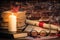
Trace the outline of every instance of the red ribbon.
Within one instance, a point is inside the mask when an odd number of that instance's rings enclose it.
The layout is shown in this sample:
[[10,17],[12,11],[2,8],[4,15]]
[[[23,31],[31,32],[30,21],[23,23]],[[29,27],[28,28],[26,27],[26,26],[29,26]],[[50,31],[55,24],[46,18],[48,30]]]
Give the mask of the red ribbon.
[[43,28],[44,24],[43,26],[44,22],[39,22],[39,27],[42,27]]

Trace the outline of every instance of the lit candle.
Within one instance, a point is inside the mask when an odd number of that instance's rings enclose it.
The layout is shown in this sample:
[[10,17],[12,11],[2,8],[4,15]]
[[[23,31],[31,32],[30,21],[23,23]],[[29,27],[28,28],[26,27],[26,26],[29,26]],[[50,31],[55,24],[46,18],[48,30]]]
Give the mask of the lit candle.
[[17,16],[13,15],[13,12],[12,15],[9,16],[9,23],[8,30],[11,31],[17,31],[16,21],[16,17]]

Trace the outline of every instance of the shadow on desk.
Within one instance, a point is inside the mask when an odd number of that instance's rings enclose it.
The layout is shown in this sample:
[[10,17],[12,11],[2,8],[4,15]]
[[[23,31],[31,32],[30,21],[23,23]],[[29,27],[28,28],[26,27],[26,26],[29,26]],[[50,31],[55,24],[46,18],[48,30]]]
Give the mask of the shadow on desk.
[[0,40],[29,40],[24,37],[20,38],[13,38],[15,39],[11,38],[7,37],[8,38],[2,37],[0,37]]
[[0,38],[0,40],[29,40],[27,39],[19,39],[21,38],[14,39],[2,38]]
[[[0,40],[27,40],[29,39],[22,38],[12,39],[4,38],[0,38]],[[60,37],[57,38],[49,39],[46,40],[60,40]]]
[[56,38],[50,39],[48,40],[60,40],[60,37]]

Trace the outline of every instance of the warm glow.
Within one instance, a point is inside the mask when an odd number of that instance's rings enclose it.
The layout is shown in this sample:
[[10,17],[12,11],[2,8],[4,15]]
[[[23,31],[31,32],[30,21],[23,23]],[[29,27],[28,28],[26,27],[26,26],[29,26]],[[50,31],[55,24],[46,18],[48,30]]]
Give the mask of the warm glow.
[[11,31],[17,31],[16,20],[16,16],[12,13],[13,14],[9,16],[9,23],[8,30]]

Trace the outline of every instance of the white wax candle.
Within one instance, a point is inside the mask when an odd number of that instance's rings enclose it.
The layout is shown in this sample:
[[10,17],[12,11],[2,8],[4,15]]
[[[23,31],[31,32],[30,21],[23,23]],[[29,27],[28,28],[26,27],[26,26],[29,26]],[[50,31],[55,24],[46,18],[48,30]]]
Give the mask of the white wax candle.
[[16,21],[16,17],[17,16],[13,15],[13,12],[12,15],[9,16],[9,23],[8,30],[11,31],[17,31]]

